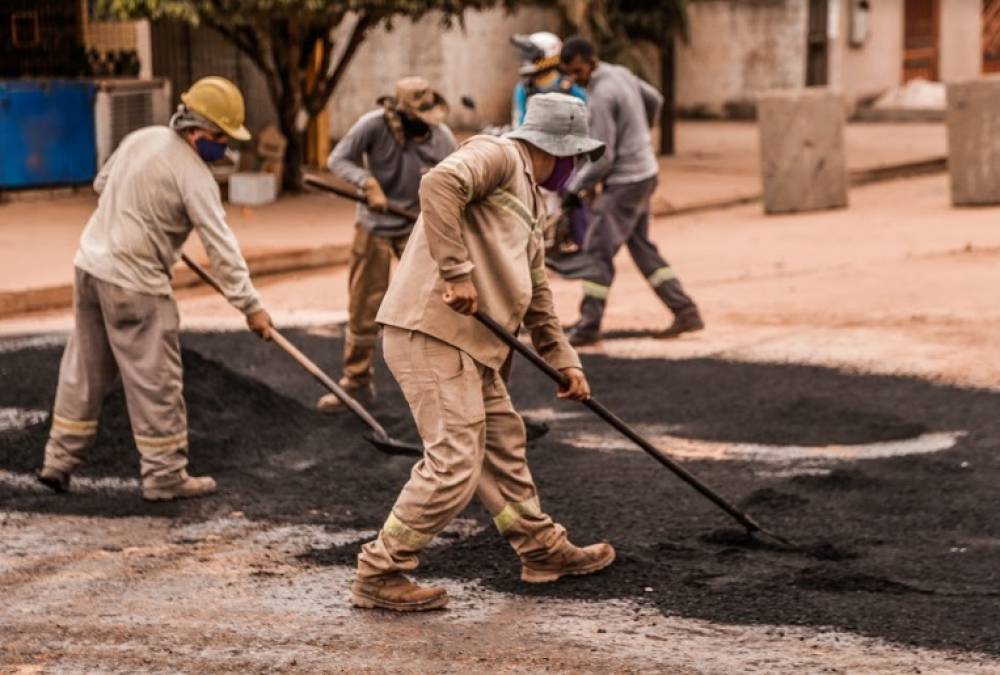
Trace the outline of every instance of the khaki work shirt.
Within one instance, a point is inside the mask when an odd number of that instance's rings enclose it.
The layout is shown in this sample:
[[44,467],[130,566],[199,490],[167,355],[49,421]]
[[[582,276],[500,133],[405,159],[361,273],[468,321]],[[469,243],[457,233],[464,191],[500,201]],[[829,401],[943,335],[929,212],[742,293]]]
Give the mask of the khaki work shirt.
[[101,280],[132,291],[152,295],[171,296],[172,271],[192,230],[197,232],[207,253],[215,276],[230,303],[247,315],[262,308],[236,239],[226,222],[219,187],[207,165],[178,133],[164,126],[154,126],[137,130],[126,137],[102,168],[92,185],[101,198],[83,232],[74,261],[75,266]]
[[471,276],[479,296],[479,309],[513,332],[524,323],[538,352],[555,368],[580,367],[579,358],[566,339],[556,315],[545,268],[542,229],[546,209],[534,178],[529,153],[518,141],[482,135],[471,138],[424,176],[419,190],[422,210],[376,319],[379,323],[428,334],[460,349],[485,366],[499,370],[509,354],[509,348],[473,317],[454,312],[442,299],[445,280],[455,282]]

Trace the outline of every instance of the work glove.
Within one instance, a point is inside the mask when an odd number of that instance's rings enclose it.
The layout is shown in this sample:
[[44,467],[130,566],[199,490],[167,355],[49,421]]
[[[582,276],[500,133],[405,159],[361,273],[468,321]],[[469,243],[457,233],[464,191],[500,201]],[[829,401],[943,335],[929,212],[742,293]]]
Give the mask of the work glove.
[[385,212],[388,204],[388,200],[379,183],[374,177],[369,177],[365,184],[365,195],[368,208],[374,211],[381,212]]
[[563,210],[567,213],[582,206],[583,206],[583,199],[579,192],[568,192],[563,195],[561,205]]

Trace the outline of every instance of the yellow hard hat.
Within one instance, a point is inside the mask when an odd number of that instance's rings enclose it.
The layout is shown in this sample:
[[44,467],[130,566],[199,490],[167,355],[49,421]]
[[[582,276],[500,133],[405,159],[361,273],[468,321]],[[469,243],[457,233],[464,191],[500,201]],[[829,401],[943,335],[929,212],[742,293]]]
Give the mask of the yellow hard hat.
[[227,79],[219,76],[208,76],[197,81],[181,96],[181,100],[189,109],[214,123],[233,139],[243,141],[251,139],[251,133],[244,127],[245,113],[244,99],[237,86]]

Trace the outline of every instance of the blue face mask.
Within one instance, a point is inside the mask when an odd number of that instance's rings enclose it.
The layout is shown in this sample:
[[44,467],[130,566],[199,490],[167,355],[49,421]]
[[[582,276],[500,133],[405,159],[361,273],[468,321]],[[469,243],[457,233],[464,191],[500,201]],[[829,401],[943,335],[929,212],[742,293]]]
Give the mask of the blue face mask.
[[196,148],[199,155],[205,162],[211,163],[219,160],[223,158],[227,147],[227,143],[213,141],[207,138],[202,137],[197,139],[195,143]]
[[551,173],[546,180],[541,183],[541,186],[549,190],[558,191],[565,187],[573,173],[575,166],[575,161],[574,157],[559,157],[556,161],[555,165]]

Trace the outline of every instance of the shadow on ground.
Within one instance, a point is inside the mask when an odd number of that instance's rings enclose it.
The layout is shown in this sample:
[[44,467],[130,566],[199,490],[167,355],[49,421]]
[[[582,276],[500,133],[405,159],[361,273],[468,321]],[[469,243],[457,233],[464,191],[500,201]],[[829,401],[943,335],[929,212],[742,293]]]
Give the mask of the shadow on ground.
[[[545,437],[530,451],[545,508],[581,543],[605,538],[619,549],[619,562],[605,573],[538,588],[518,582],[518,561],[492,529],[427,551],[423,569],[436,576],[481,580],[487,587],[518,593],[577,598],[633,597],[656,605],[662,612],[723,622],[828,626],[923,646],[1000,652],[1000,490],[1000,394],[943,386],[908,377],[855,375],[821,367],[741,363],[717,360],[621,360],[592,355],[584,361],[598,398],[630,422],[668,425],[676,435],[705,440],[798,445],[854,444],[906,438],[928,431],[967,431],[954,449],[935,454],[843,463],[826,475],[781,475],[768,466],[747,462],[685,462],[686,466],[770,527],[809,547],[810,554],[786,553],[760,546],[728,530],[732,524],[715,508],[641,453],[584,451]],[[245,334],[184,334],[193,473],[214,474],[223,491],[215,498],[180,504],[145,504],[136,492],[83,490],[63,497],[0,482],[3,509],[102,516],[155,515],[195,521],[242,510],[249,517],[274,521],[323,523],[332,528],[377,529],[408,473],[412,461],[379,455],[360,438],[361,425],[350,418],[324,418],[310,408],[322,391],[280,351]],[[50,408],[61,350],[36,348],[0,353],[0,407]],[[106,402],[97,445],[80,476],[134,478],[139,470],[119,389]],[[36,468],[48,429],[45,423],[0,433],[0,469],[24,474]],[[573,404],[554,404],[551,385],[521,362],[515,367],[513,391],[519,407],[574,410]],[[408,410],[384,368],[378,373],[382,399],[375,411],[392,433],[414,439]],[[331,372],[337,371],[341,342],[293,332],[289,335]],[[308,553],[306,563],[353,565],[357,543]],[[490,522],[475,504],[466,516]]]

